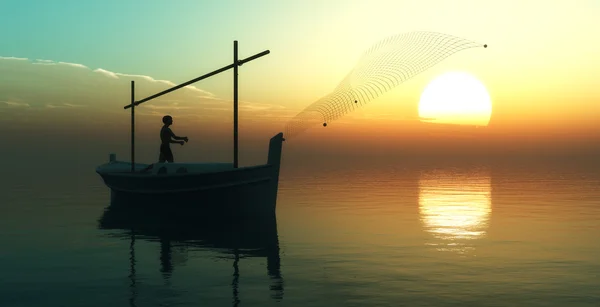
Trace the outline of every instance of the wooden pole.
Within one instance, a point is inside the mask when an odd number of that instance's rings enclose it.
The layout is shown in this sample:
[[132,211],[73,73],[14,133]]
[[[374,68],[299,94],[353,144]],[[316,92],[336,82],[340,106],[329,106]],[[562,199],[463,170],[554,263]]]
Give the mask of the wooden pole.
[[131,106],[132,104],[131,111],[131,172],[134,173],[135,171],[135,111],[134,113],[135,107],[135,84],[133,80],[131,82]]
[[234,41],[233,60],[234,67],[233,68],[234,79],[233,80],[233,85],[234,89],[233,96],[234,103],[233,104],[233,137],[234,147],[233,151],[234,155],[233,160],[233,167],[238,169],[238,65],[238,41]]
[[[204,75],[173,87],[163,91],[140,100],[134,103],[124,106],[124,110],[125,109],[131,108],[134,104],[137,105],[148,101],[184,87],[217,74],[225,71],[234,67],[236,64],[231,64],[226,66]],[[238,61],[238,65],[240,66],[245,63],[266,55],[271,51],[267,50],[260,53],[254,55],[250,57]]]

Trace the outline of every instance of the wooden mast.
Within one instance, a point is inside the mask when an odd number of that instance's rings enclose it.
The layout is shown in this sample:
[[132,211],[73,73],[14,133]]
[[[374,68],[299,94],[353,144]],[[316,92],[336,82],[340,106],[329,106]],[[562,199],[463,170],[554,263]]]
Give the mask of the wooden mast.
[[132,79],[131,84],[131,102],[132,106],[131,111],[131,173],[135,172],[135,108],[133,107],[135,102],[135,83]]
[[233,83],[233,129],[233,167],[238,169],[238,42],[234,40],[233,59],[234,66],[233,71],[234,76]]

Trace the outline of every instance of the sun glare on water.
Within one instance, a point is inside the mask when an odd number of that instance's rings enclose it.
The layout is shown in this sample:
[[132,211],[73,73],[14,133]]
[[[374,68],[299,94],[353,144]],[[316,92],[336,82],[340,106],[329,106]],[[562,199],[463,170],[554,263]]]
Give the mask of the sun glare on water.
[[487,126],[490,120],[492,109],[492,105],[490,97],[484,84],[476,78],[470,74],[465,72],[449,72],[439,76],[429,83],[424,90],[420,98],[418,112],[422,121],[436,123],[466,125],[481,126]]
[[465,253],[473,249],[471,241],[485,236],[492,211],[491,196],[491,179],[486,172],[460,173],[440,170],[421,174],[419,181],[419,211],[423,225],[426,231],[432,235],[432,240],[428,245],[436,246],[439,251],[455,251],[461,253]]

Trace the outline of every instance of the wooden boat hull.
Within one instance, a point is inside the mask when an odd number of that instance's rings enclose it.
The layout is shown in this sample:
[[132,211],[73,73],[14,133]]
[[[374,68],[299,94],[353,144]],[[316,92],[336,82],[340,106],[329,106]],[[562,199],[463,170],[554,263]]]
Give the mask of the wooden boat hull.
[[268,211],[274,208],[239,208],[234,208],[226,204],[244,204],[240,201],[248,198],[266,200],[258,203],[275,203],[277,196],[280,164],[283,138],[283,134],[279,133],[270,139],[267,163],[263,165],[235,168],[229,163],[156,163],[150,171],[141,172],[150,165],[146,164],[135,164],[135,172],[131,172],[131,163],[114,161],[99,166],[96,171],[111,190],[113,198],[129,199],[155,201],[190,203],[204,202],[208,204],[222,203],[219,208],[226,210],[251,211]]

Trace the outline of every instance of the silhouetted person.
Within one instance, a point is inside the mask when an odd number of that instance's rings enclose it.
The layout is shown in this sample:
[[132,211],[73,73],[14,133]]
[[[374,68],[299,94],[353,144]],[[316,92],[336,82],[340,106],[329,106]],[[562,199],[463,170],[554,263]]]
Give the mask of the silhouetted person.
[[[173,120],[171,116],[167,115],[162,118],[162,122],[165,123],[160,132],[161,144],[160,149],[159,162],[163,163],[166,161],[170,163],[174,162],[173,154],[170,147],[170,143],[179,143],[180,145],[184,145],[184,142],[188,142],[188,138],[176,136],[169,127],[169,126],[173,124]],[[184,141],[178,141],[182,139]]]

